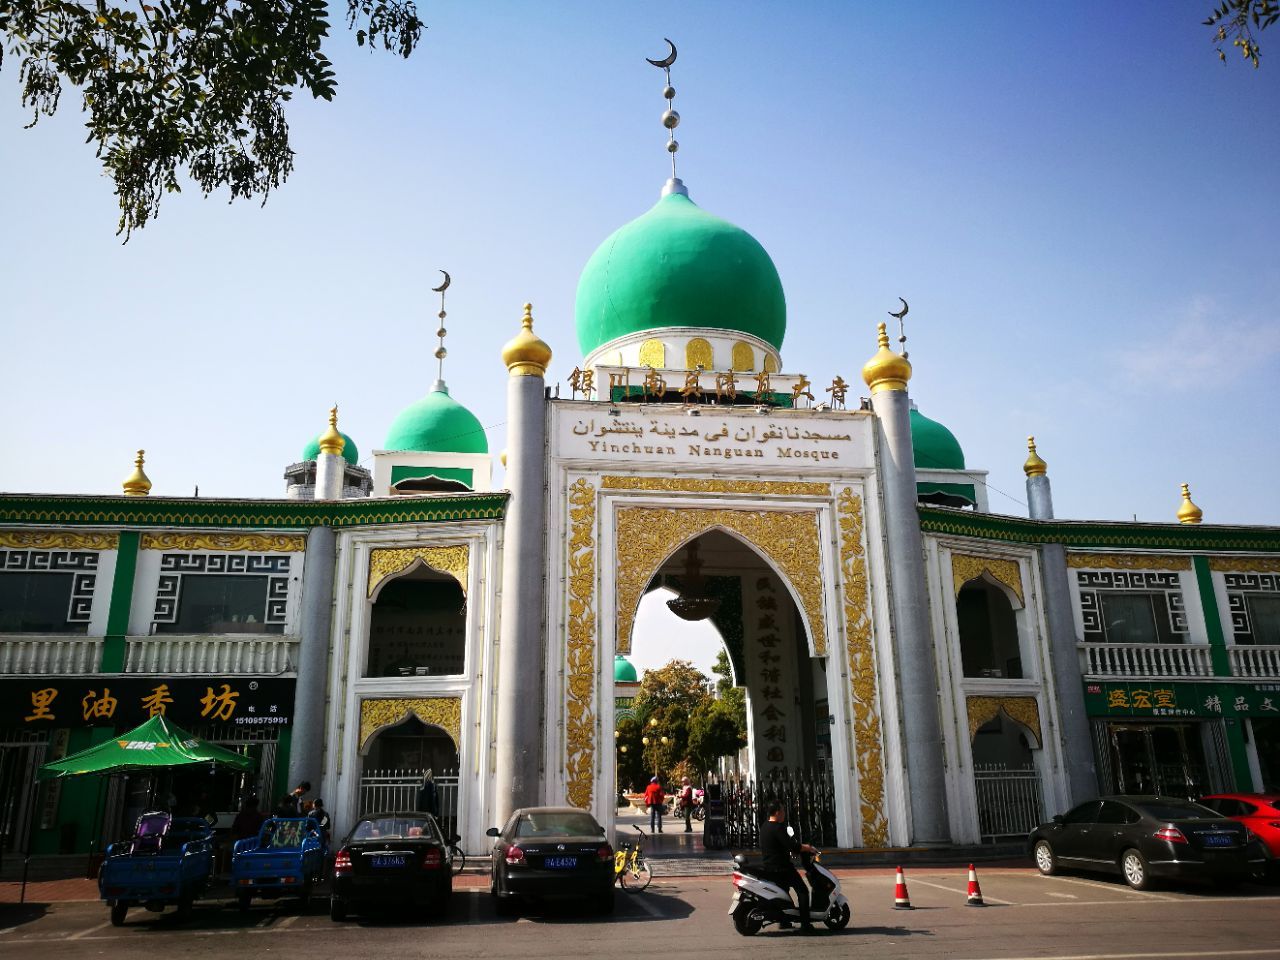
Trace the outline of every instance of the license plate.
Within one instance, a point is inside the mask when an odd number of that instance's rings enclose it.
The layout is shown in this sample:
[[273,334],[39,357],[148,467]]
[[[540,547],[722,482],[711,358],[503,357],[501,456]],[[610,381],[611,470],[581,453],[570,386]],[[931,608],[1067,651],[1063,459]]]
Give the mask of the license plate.
[[1211,834],[1203,836],[1203,841],[1206,846],[1225,847],[1236,845],[1234,836],[1224,834]]
[[372,865],[376,868],[384,868],[403,867],[406,861],[404,855],[377,855],[372,857]]
[[547,857],[544,861],[544,867],[551,869],[563,869],[576,867],[578,857]]

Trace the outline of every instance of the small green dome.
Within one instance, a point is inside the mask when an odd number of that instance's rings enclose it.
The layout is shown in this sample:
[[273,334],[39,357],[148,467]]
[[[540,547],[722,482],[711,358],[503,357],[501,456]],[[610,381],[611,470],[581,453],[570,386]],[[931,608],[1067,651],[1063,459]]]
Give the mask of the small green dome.
[[433,391],[400,412],[389,427],[384,449],[391,451],[409,451],[484,454],[488,452],[487,439],[480,421],[464,406],[449,396],[447,388],[440,384]]
[[[358,450],[353,440],[344,433],[340,433],[345,442],[342,455],[345,461],[352,465],[357,465],[359,460]],[[302,456],[302,461],[312,461],[317,460],[319,453],[319,434],[305,446]]]
[[700,209],[684,194],[672,193],[659,200],[647,213],[616,230],[595,252],[582,271],[576,297],[576,327],[580,347],[585,355],[618,337],[652,329],[681,326],[710,328],[751,334],[780,349],[786,330],[785,296],[775,265],[760,243],[745,231]]
[[635,666],[624,656],[616,655],[614,668],[615,682],[638,682],[638,676]]
[[965,470],[964,454],[960,445],[950,430],[940,423],[926,417],[913,407],[910,411],[910,421],[914,461],[917,469],[929,469]]

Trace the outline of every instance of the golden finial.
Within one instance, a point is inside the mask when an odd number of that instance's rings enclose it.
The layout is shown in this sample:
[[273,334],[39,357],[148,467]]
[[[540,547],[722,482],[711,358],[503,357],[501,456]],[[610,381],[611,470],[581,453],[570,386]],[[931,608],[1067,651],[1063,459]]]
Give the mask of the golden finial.
[[503,449],[500,454],[500,461],[504,469],[507,465],[507,450]]
[[1047,463],[1038,455],[1034,436],[1028,436],[1027,442],[1029,454],[1024,464],[1024,472],[1028,477],[1037,476],[1043,476],[1047,474]]
[[345,447],[345,437],[337,430],[338,408],[336,404],[330,411],[329,424],[327,428],[318,439],[318,444],[320,452],[337,456],[341,456]]
[[890,350],[886,324],[881,322],[878,326],[878,352],[863,366],[862,377],[873,393],[890,390],[905,391],[913,370],[908,359]]
[[1179,507],[1176,515],[1179,522],[1183,524],[1201,524],[1204,512],[1191,500],[1188,483],[1182,483],[1181,488],[1182,502]]
[[123,483],[123,492],[125,496],[147,496],[152,486],[151,482],[143,470],[145,451],[140,449],[137,453],[134,470]]
[[550,347],[533,333],[532,304],[525,303],[521,331],[505,345],[502,351],[502,358],[511,376],[544,376],[553,355]]

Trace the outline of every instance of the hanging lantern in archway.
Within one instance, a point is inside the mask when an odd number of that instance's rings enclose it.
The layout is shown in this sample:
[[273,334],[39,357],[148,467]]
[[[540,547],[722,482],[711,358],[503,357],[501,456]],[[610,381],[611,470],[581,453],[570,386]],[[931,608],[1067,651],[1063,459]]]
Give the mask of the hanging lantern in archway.
[[713,616],[720,608],[721,602],[719,598],[706,596],[706,579],[701,573],[702,565],[698,557],[697,540],[690,542],[686,550],[686,564],[681,586],[681,595],[666,602],[670,610],[685,621],[701,621]]

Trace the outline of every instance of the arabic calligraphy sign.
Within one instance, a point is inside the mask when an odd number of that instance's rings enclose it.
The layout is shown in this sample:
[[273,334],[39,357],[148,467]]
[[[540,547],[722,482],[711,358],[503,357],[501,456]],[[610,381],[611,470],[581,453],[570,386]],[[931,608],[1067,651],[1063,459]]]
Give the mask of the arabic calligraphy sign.
[[870,419],[863,414],[843,412],[759,415],[752,410],[726,410],[709,407],[697,417],[645,407],[615,407],[605,403],[587,405],[580,403],[555,405],[553,434],[557,457],[568,459],[627,461],[642,465],[698,464],[711,465],[723,462],[765,470],[780,468],[791,474],[798,471],[844,471],[864,469],[872,464]]

